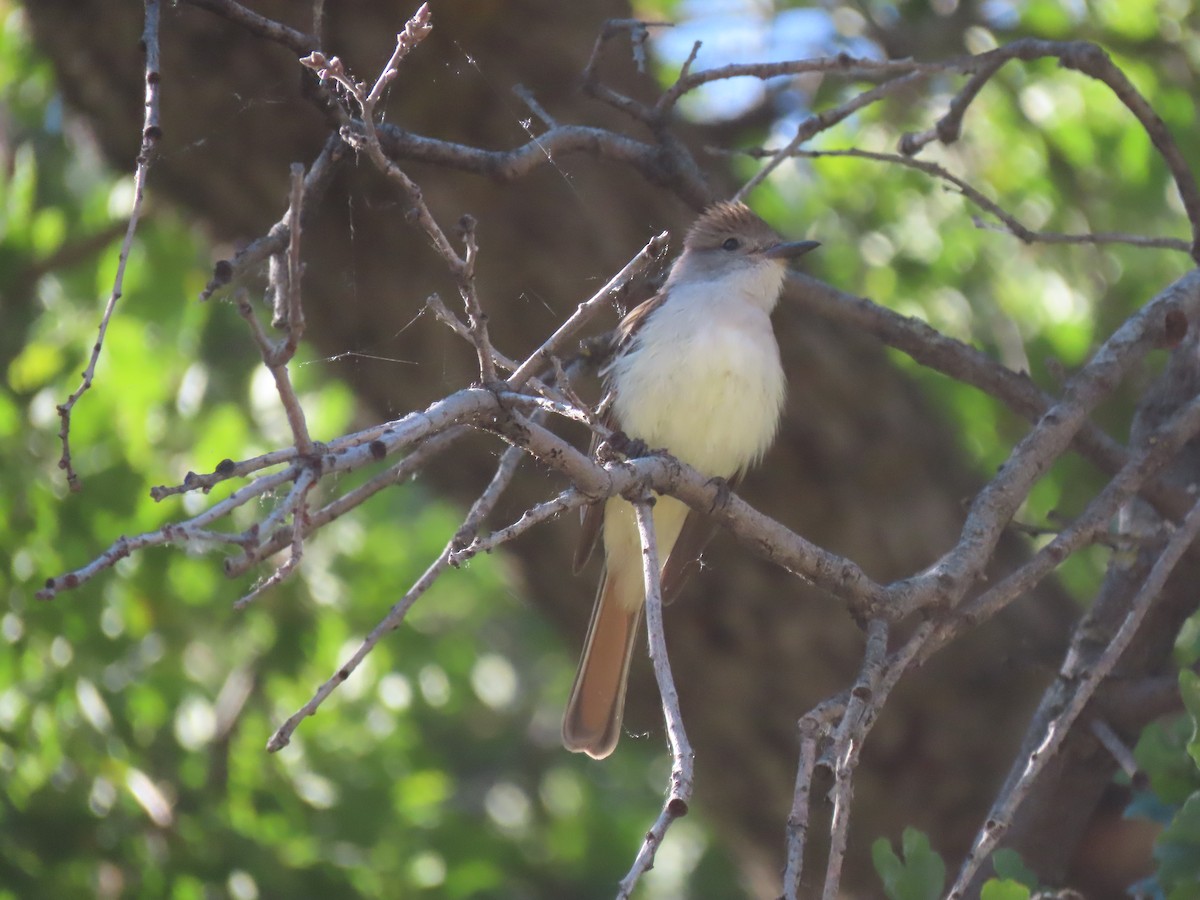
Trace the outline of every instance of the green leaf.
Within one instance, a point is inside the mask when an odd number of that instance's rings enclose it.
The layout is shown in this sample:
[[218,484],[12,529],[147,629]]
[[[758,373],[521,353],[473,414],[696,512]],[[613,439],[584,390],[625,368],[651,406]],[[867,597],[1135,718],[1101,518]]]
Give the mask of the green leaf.
[[1176,887],[1200,884],[1200,792],[1196,792],[1185,802],[1173,821],[1162,833],[1155,848],[1154,854],[1159,863],[1158,879],[1164,890],[1172,893]]
[[932,850],[927,835],[915,829],[906,828],[902,837],[903,861],[898,857],[887,839],[879,838],[872,846],[872,857],[875,867],[883,882],[885,891],[890,900],[933,900],[941,894],[945,881],[945,864],[939,855]]
[[886,894],[894,900],[897,895],[897,888],[903,869],[903,863],[897,856],[888,839],[881,837],[872,844],[872,860],[876,870],[882,880]]
[[1178,806],[1200,788],[1200,770],[1186,749],[1195,727],[1189,715],[1180,715],[1171,720],[1151,724],[1142,733],[1135,748],[1135,757],[1140,767],[1148,776],[1152,793],[1167,805]]
[[1200,766],[1200,676],[1188,669],[1182,669],[1179,674],[1179,681],[1180,693],[1186,709],[1192,720],[1192,733],[1187,745],[1188,754]]
[[981,900],[1028,900],[1031,896],[1030,888],[1020,881],[1009,879],[990,879],[983,885],[980,896]]
[[996,851],[992,858],[992,864],[997,875],[1001,880],[1018,882],[1032,890],[1036,889],[1038,882],[1037,876],[1025,865],[1018,852],[1009,848],[1005,848]]

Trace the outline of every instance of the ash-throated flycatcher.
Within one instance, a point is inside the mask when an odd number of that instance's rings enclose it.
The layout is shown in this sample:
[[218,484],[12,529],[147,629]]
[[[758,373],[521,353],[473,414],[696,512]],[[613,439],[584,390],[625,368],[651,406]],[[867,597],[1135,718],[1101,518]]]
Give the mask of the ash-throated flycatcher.
[[[699,471],[734,482],[762,457],[776,435],[785,395],[785,379],[770,318],[782,288],[786,262],[819,246],[813,241],[787,243],[743,203],[723,202],[708,208],[693,225],[660,293],[628,313],[618,327],[615,355],[602,372],[611,397],[607,424],[653,448],[663,448]],[[566,748],[600,759],[611,754],[619,738],[629,666],[644,606],[643,557],[633,508],[627,501],[614,497],[587,509],[575,568],[582,567],[602,531],[606,567],[597,596],[580,664],[563,720],[562,735]],[[711,535],[712,525],[676,498],[662,496],[652,508],[665,601],[674,596]]]

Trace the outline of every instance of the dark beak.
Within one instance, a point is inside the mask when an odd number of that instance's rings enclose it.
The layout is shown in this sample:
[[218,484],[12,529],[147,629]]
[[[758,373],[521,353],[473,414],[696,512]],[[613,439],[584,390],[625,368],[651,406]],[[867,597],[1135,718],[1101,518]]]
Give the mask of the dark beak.
[[765,257],[773,259],[792,259],[797,258],[819,247],[820,243],[816,241],[799,241],[797,242],[781,242],[771,247],[765,251]]

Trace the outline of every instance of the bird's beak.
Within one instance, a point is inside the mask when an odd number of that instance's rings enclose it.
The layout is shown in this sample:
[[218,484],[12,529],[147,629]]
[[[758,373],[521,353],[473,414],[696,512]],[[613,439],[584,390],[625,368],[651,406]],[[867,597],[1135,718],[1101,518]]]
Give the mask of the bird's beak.
[[765,257],[773,259],[792,259],[797,258],[819,247],[820,243],[816,241],[799,241],[797,242],[783,242],[776,244],[765,251]]

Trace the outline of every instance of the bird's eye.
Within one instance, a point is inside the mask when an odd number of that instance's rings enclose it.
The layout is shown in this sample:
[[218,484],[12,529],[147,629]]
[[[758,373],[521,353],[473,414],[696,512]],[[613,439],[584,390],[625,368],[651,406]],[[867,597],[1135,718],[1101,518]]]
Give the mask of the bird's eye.
[[723,241],[722,248],[727,251],[734,251],[740,247],[740,242],[736,237],[731,237]]

